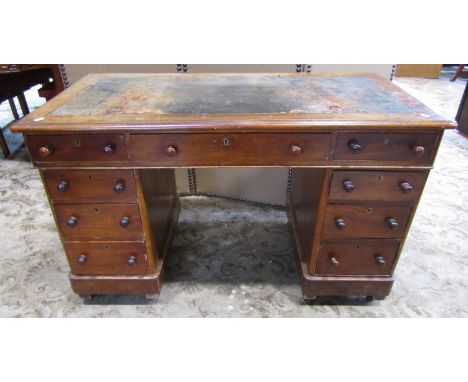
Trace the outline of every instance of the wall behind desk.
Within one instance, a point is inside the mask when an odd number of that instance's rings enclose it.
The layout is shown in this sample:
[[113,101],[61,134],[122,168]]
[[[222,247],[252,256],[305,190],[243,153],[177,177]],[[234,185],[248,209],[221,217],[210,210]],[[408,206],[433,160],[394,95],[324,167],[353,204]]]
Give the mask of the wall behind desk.
[[[196,169],[196,189],[200,192],[205,192],[221,194],[263,202],[278,204],[285,204],[288,172],[287,168],[235,168],[231,169]],[[82,65],[66,64],[65,69],[69,84],[72,84],[85,75],[91,73],[177,73],[177,64],[146,64],[142,65],[118,64],[90,64]],[[187,64],[187,71],[193,73],[291,73],[296,72],[297,64]],[[301,70],[315,72],[368,72],[378,74],[385,78],[390,79],[393,68],[393,64],[312,64],[309,68],[308,64],[301,64]],[[183,192],[190,192],[188,170],[179,168],[176,172],[178,191]]]

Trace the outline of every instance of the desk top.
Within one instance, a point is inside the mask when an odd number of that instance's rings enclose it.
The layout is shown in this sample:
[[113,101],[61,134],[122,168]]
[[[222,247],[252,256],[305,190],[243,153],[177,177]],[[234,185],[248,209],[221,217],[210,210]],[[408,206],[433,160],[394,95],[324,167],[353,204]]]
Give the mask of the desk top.
[[273,129],[315,131],[325,127],[338,129],[348,127],[425,128],[438,129],[456,127],[455,122],[437,114],[393,84],[377,75],[367,74],[346,75],[342,74],[322,75],[300,73],[302,74],[109,74],[89,75],[16,124],[13,131],[30,132],[49,132],[129,130],[153,130],[171,132],[239,131],[241,129],[246,132]]

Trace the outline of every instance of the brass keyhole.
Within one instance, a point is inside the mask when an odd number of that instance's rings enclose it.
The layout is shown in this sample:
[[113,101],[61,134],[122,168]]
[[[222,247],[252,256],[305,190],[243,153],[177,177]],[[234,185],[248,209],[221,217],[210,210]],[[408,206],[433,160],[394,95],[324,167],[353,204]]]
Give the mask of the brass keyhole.
[[99,213],[99,209],[97,208],[94,209],[95,213]]
[[371,207],[367,208],[367,212],[368,214],[372,214],[373,210],[373,208],[369,208]]
[[385,146],[386,145],[389,143],[389,138],[385,137],[384,138],[383,142]]
[[378,181],[382,181],[384,179],[383,175],[379,175],[378,177]]
[[80,140],[76,140],[74,143],[75,147],[81,147],[81,141]]
[[224,138],[223,140],[223,144],[226,146],[229,146],[230,142],[228,138]]

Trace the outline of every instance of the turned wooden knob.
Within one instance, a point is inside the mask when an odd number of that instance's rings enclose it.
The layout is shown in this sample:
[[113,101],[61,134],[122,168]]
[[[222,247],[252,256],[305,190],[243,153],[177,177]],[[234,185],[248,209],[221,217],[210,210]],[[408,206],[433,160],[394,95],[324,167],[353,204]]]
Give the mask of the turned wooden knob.
[[83,265],[85,264],[87,260],[87,256],[84,254],[80,254],[77,259],[78,264]]
[[125,187],[125,182],[123,180],[119,180],[115,183],[114,187],[114,191],[118,193],[120,193],[124,191]]
[[132,256],[134,255],[130,256],[129,256],[127,261],[128,263],[128,265],[132,266],[136,264],[137,259],[136,256]]
[[343,187],[346,192],[351,192],[353,191],[355,187],[352,181],[348,180],[343,182]]
[[177,154],[177,148],[173,145],[169,145],[166,149],[166,154],[169,156],[173,156]]
[[122,217],[119,222],[120,226],[124,228],[128,227],[130,223],[130,218],[126,217]]
[[399,186],[403,193],[408,193],[412,191],[413,189],[413,188],[410,183],[406,182],[402,182]]
[[375,259],[378,266],[385,266],[386,262],[384,257],[382,256],[376,256]]
[[340,264],[338,259],[336,257],[332,257],[331,256],[330,261],[332,264],[332,265],[336,266],[340,266],[338,265]]
[[69,183],[66,181],[59,181],[61,182],[57,183],[57,190],[61,192],[65,192],[68,188]]
[[71,217],[68,217],[66,224],[70,227],[74,227],[76,226],[78,222],[78,218],[74,216],[69,216]]
[[399,225],[396,219],[392,218],[388,218],[386,222],[387,222],[388,227],[392,230],[395,230],[399,228]]
[[344,229],[346,226],[347,225],[344,219],[340,218],[338,218],[335,220],[335,224],[338,229]]
[[350,140],[348,143],[348,148],[354,153],[356,153],[362,150],[362,146],[357,142],[359,141],[354,140]]
[[38,152],[39,156],[43,157],[47,157],[53,154],[54,151],[52,146],[50,145],[46,145],[48,146],[43,146],[38,149]]
[[413,152],[417,153],[415,154],[420,156],[424,155],[425,151],[425,148],[422,146],[418,145],[414,145],[412,149],[413,149]]
[[290,148],[290,150],[292,154],[297,156],[298,155],[302,154],[302,150],[300,146],[296,145],[292,145]]
[[107,143],[107,144],[103,146],[102,151],[106,154],[113,154],[115,150],[115,146],[111,143]]

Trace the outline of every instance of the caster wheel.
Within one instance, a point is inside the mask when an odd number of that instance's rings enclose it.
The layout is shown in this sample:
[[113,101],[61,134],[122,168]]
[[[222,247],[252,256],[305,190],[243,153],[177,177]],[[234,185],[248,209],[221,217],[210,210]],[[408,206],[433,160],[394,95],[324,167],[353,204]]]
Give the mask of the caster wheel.
[[365,300],[367,304],[368,303],[373,302],[374,298],[373,296],[366,296]]
[[317,297],[315,296],[307,297],[303,296],[300,300],[300,304],[303,305],[310,305],[314,303],[316,301]]
[[145,295],[146,299],[149,300],[154,301],[158,300],[159,296],[159,294],[149,294]]
[[80,294],[79,297],[85,300],[91,300],[93,297],[93,295],[89,294]]

